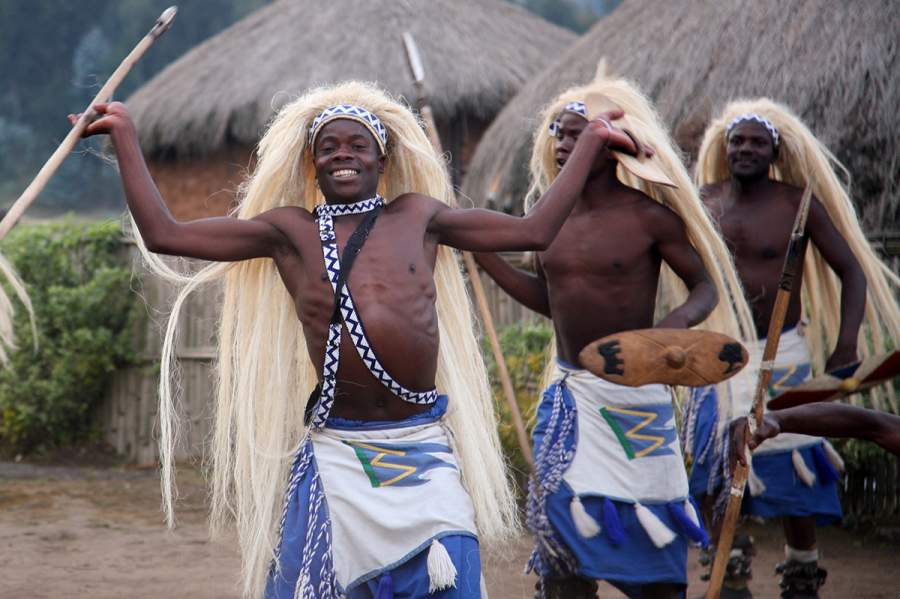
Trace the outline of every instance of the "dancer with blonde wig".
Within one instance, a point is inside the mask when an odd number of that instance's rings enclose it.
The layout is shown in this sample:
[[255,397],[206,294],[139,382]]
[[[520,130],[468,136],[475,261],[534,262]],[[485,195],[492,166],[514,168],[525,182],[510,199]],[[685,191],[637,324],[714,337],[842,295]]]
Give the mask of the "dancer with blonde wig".
[[677,438],[671,389],[659,384],[630,388],[603,381],[578,366],[578,354],[587,343],[616,332],[652,327],[658,314],[657,327],[685,328],[701,324],[743,339],[752,331],[752,321],[726,246],[722,243],[661,120],[647,98],[629,81],[601,76],[591,84],[566,90],[546,107],[536,133],[531,162],[533,184],[526,202],[534,210],[566,169],[587,122],[586,97],[598,97],[622,109],[630,120],[628,133],[652,151],[652,160],[677,188],[639,179],[609,152],[599,155],[572,211],[552,245],[535,257],[535,274],[517,270],[494,254],[478,254],[479,263],[510,295],[528,307],[553,319],[555,359],[549,377],[551,381],[539,406],[534,434],[535,474],[529,486],[528,523],[537,540],[529,565],[540,577],[536,597],[594,597],[597,579],[606,579],[631,597],[677,597],[686,585],[687,543],[705,542],[706,534],[689,499],[688,483]]
[[[810,242],[799,284],[795,284],[775,362],[772,393],[803,382],[814,371],[830,370],[857,361],[859,357],[881,352],[900,338],[900,313],[895,292],[900,280],[875,254],[865,239],[849,196],[847,170],[788,107],[767,99],[733,102],[709,125],[700,148],[696,176],[709,210],[717,221],[733,255],[751,306],[758,335],[766,335],[795,213],[807,182],[812,180],[814,197],[806,226]],[[784,517],[786,562],[780,565],[782,597],[815,597],[827,574],[817,564],[815,525],[841,518],[836,486],[842,464],[835,450],[822,438],[796,434],[782,434],[759,445],[754,452],[744,510],[761,517]],[[731,419],[748,415],[758,372],[761,343],[749,367],[729,384],[726,394],[713,389],[699,390],[684,421],[693,434],[684,443],[695,459],[690,483],[693,495],[713,497],[729,476],[726,455],[729,449],[725,431]],[[726,576],[726,596],[749,597],[750,555],[749,539],[743,539]],[[897,411],[892,395],[888,395],[892,410]]]
[[86,133],[109,133],[117,153],[128,204],[147,251],[221,261],[189,276],[173,272],[151,253],[144,252],[154,270],[183,285],[166,333],[160,393],[162,481],[167,516],[172,520],[172,462],[176,419],[170,377],[177,313],[186,295],[202,283],[224,279],[224,305],[219,333],[218,394],[211,459],[213,480],[212,525],[217,528],[235,520],[244,561],[244,595],[282,599],[286,597],[480,597],[479,542],[488,547],[510,539],[517,530],[515,506],[499,445],[488,383],[461,274],[451,248],[485,251],[546,248],[571,209],[595,155],[609,143],[634,151],[631,139],[605,122],[593,122],[558,182],[528,218],[517,218],[485,210],[455,208],[445,167],[410,110],[371,85],[353,82],[313,90],[280,110],[259,144],[257,164],[234,216],[177,223],[168,212],[146,168],[132,123],[121,104],[98,105],[99,118]]

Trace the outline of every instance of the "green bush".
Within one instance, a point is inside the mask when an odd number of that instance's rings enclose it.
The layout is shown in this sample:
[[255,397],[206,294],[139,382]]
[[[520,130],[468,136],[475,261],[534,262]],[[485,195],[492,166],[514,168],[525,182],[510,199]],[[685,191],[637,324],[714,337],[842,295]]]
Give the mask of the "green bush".
[[119,224],[114,222],[80,223],[65,221],[60,223],[16,227],[4,241],[0,250],[13,263],[25,284],[34,307],[38,333],[38,345],[35,349],[26,310],[18,302],[14,324],[18,346],[7,368],[0,369],[0,452],[26,453],[68,445],[89,438],[91,431],[91,415],[102,398],[114,370],[133,361],[132,326],[137,304],[131,292],[131,271],[126,265]]
[[[529,436],[534,425],[534,414],[542,391],[541,384],[547,355],[546,351],[553,332],[547,323],[517,323],[501,330],[499,334],[500,342],[515,393],[517,402],[524,419]],[[504,396],[499,376],[488,339],[483,340],[483,350],[491,382],[495,405],[500,418],[499,432],[504,453],[522,485],[527,478],[528,468],[519,445],[509,406]]]

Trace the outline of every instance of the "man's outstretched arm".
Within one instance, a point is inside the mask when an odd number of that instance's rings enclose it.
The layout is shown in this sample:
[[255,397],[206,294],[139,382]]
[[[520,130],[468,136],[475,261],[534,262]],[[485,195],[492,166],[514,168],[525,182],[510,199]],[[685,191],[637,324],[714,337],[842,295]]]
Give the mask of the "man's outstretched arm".
[[[763,423],[749,441],[749,448],[754,449],[764,441],[782,433],[794,433],[819,436],[862,439],[876,443],[890,452],[900,456],[900,416],[884,412],[852,406],[840,403],[815,403],[769,412],[765,414]],[[738,440],[748,437],[746,418],[735,420],[733,432]],[[738,458],[743,459],[742,455],[738,451]]]
[[164,203],[150,174],[139,145],[136,130],[123,104],[116,102],[108,104],[99,104],[94,107],[99,117],[86,128],[85,137],[100,134],[108,134],[114,146],[127,202],[141,235],[150,251],[216,261],[232,261],[263,257],[272,257],[278,252],[290,248],[287,238],[268,220],[272,214],[266,214],[252,220],[223,217],[202,219],[186,222],[176,221]]
[[464,250],[483,252],[506,251],[542,250],[547,248],[561,227],[581,193],[598,153],[608,145],[635,152],[636,148],[630,137],[621,131],[608,126],[609,121],[621,117],[622,111],[604,113],[599,119],[591,120],[580,135],[572,153],[551,186],[534,207],[523,218],[483,209],[453,209],[442,205],[437,208],[429,223],[428,230],[440,243]]

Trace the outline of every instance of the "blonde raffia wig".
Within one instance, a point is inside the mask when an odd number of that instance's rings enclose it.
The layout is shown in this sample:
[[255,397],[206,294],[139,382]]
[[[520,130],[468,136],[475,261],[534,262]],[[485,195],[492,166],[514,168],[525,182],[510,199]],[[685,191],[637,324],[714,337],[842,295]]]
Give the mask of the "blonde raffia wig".
[[[529,208],[547,189],[561,170],[555,159],[555,139],[548,129],[569,102],[582,101],[589,94],[600,94],[619,106],[628,115],[639,120],[632,133],[642,142],[655,149],[655,159],[669,179],[676,184],[677,188],[650,183],[637,177],[619,165],[616,170],[619,180],[672,210],[683,220],[689,240],[698,253],[718,293],[719,301],[715,309],[699,328],[722,332],[747,343],[753,343],[755,339],[752,315],[729,252],[698,195],[681,157],[663,122],[647,97],[632,83],[624,79],[607,77],[601,68],[596,79],[588,85],[571,88],[561,94],[543,109],[541,121],[536,130],[530,166],[533,182],[525,202]],[[680,278],[666,265],[662,264],[656,314],[665,314],[684,302],[689,292]],[[552,340],[551,352],[555,353],[555,340]],[[552,367],[552,359],[548,365],[548,374]]]
[[[849,172],[788,106],[766,99],[733,101],[707,128],[699,152],[695,178],[700,187],[731,178],[726,159],[726,127],[736,116],[747,113],[755,113],[770,121],[779,130],[780,138],[777,158],[771,169],[773,179],[801,188],[806,186],[807,178],[812,177],[814,182],[813,193],[824,207],[834,225],[849,245],[864,271],[867,283],[867,298],[865,318],[859,334],[859,352],[861,358],[886,351],[900,340],[900,312],[896,292],[900,279],[877,256],[865,238],[849,194]],[[815,370],[821,372],[828,355],[837,340],[840,324],[840,281],[814,246],[810,246],[805,258],[803,281],[803,317],[809,323],[808,336]],[[872,395],[877,408],[884,408],[881,399],[883,392]],[[893,392],[889,390],[890,407],[897,413],[897,407]]]
[[[243,559],[244,595],[261,595],[276,541],[277,525],[292,453],[307,433],[302,422],[307,399],[317,380],[293,303],[271,259],[259,259],[210,266],[191,276],[177,273],[140,245],[153,271],[182,286],[170,316],[164,343],[160,384],[160,430],[161,482],[168,524],[173,525],[173,454],[176,419],[173,382],[173,351],[178,313],[187,295],[203,282],[224,279],[224,298],[218,340],[218,384],[213,438],[210,453],[212,477],[211,525],[214,532],[235,521]],[[256,170],[243,187],[235,217],[247,219],[278,206],[298,205],[310,210],[325,201],[315,184],[315,173],[307,134],[313,118],[327,107],[345,103],[360,106],[377,115],[388,130],[387,162],[377,190],[389,202],[404,192],[418,191],[455,206],[452,189],[443,160],[435,153],[414,113],[370,83],[350,82],[313,89],[280,110],[258,145]],[[510,539],[518,530],[515,500],[501,451],[489,385],[464,282],[453,249],[440,246],[434,270],[440,341],[436,386],[451,398],[445,421],[459,461],[463,482],[473,501],[480,543],[488,549]]]
[[[14,327],[15,308],[5,289],[0,285],[0,365],[8,365],[11,354],[17,349]],[[6,257],[0,254],[0,274],[11,288],[13,292],[25,308],[29,316],[33,341],[36,348],[38,340],[35,317],[33,307],[24,284],[13,266]]]

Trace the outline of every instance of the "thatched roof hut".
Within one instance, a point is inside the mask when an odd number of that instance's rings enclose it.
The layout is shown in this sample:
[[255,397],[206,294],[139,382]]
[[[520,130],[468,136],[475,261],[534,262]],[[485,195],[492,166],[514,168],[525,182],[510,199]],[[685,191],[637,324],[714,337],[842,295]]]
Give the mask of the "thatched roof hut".
[[242,178],[253,148],[273,111],[311,86],[351,79],[374,81],[413,104],[416,99],[401,36],[407,30],[415,37],[426,71],[426,88],[445,147],[450,151],[457,177],[481,133],[522,84],[549,63],[550,58],[575,40],[575,35],[502,0],[365,0],[277,0],[198,46],[156,76],[127,100],[140,130],[141,145],[151,159],[152,170],[175,213],[182,218],[219,213],[232,201],[234,184]]
[[900,63],[897,40],[897,4],[891,0],[871,0],[864,2],[833,2],[829,0],[683,0],[679,2],[631,0],[620,5],[524,87],[490,126],[470,163],[463,190],[477,202],[498,181],[498,205],[508,210],[518,210],[528,183],[527,162],[531,149],[531,136],[540,108],[558,93],[570,86],[587,82],[594,76],[599,59],[606,58],[610,72],[633,79],[653,98],[682,149],[695,156],[706,123],[728,100],[766,95],[790,104],[852,172],[854,197],[870,232],[896,225],[900,211],[900,109]]

